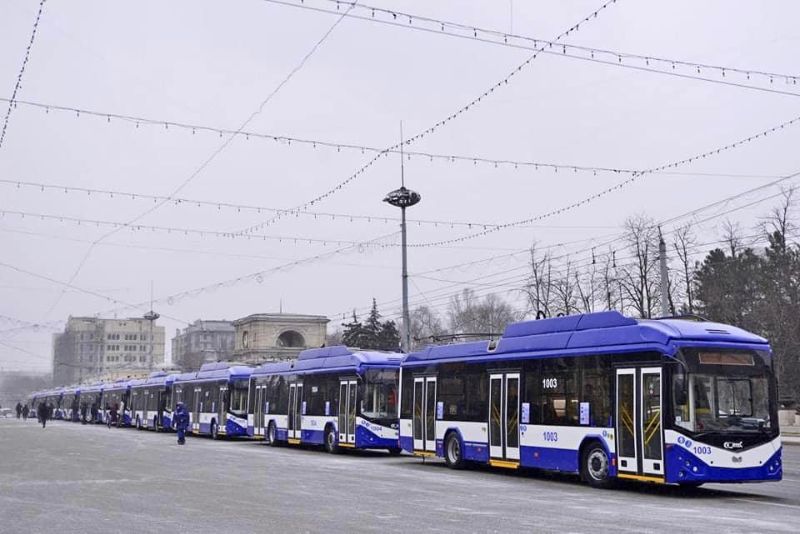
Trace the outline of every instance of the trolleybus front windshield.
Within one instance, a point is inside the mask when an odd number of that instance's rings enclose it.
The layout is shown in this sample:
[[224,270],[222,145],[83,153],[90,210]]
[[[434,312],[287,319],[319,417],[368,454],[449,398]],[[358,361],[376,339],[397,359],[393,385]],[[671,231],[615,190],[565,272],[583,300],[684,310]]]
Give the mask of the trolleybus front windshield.
[[397,419],[397,395],[399,371],[393,368],[392,370],[367,370],[365,374],[364,393],[362,398],[361,413],[365,418],[374,419]]
[[687,374],[681,369],[673,374],[673,410],[675,426],[693,432],[757,432],[771,429],[774,424],[771,414],[770,391],[771,372],[768,357],[754,351],[737,351],[719,352],[698,350],[686,355],[691,371]]

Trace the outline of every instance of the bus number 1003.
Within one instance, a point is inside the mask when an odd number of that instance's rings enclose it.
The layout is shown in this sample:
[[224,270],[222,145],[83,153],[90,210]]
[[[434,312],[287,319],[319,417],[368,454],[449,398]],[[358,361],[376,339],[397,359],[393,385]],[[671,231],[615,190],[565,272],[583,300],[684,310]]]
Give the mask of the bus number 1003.
[[545,378],[543,379],[542,380],[542,388],[545,389],[557,389],[558,387],[557,378]]
[[543,437],[545,442],[557,442],[558,440],[558,432],[546,431],[544,432],[543,433]]

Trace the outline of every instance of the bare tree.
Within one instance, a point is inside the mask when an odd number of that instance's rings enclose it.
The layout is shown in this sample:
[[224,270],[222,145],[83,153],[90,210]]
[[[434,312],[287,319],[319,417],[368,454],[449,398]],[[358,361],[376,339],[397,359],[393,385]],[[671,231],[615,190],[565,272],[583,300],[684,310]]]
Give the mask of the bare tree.
[[782,199],[781,203],[772,209],[769,215],[761,225],[762,230],[771,240],[780,239],[780,242],[776,242],[774,246],[778,247],[781,253],[785,253],[787,249],[788,236],[796,231],[796,226],[791,220],[790,213],[795,204],[794,195],[795,191],[795,187],[790,187],[782,190]]
[[545,253],[539,256],[535,243],[530,250],[530,273],[521,291],[526,295],[529,311],[536,316],[540,312],[546,316],[550,316],[554,305],[553,276],[552,263],[550,253]]
[[690,314],[694,313],[694,268],[691,261],[690,252],[692,248],[696,245],[696,237],[691,226],[687,225],[676,231],[674,235],[673,246],[677,254],[680,265],[680,283],[684,291],[684,296],[686,300],[684,310]]
[[556,306],[553,311],[567,315],[571,314],[573,311],[577,311],[576,296],[576,285],[575,271],[571,260],[568,257],[563,268],[560,276],[556,278],[553,284],[553,289],[556,299]]
[[645,318],[652,317],[659,298],[658,265],[658,232],[654,221],[645,215],[637,215],[627,219],[625,223],[625,238],[628,249],[632,256],[632,262],[619,268],[619,280],[621,289],[638,315]]
[[434,342],[436,337],[445,334],[445,329],[442,323],[442,319],[436,311],[426,306],[419,306],[410,312],[411,337],[417,346],[423,346]]
[[728,248],[732,258],[737,256],[737,253],[743,248],[743,240],[741,236],[741,229],[739,223],[729,220],[725,220],[722,225],[722,237]]
[[342,340],[343,332],[341,327],[337,327],[331,332],[327,333],[325,342],[326,346],[336,346],[342,344]]
[[509,304],[496,295],[488,294],[481,300],[475,296],[474,291],[470,289],[464,289],[460,294],[454,295],[451,299],[448,314],[451,332],[457,334],[481,333],[486,334],[501,334],[507,324],[519,320],[519,314],[513,310]]

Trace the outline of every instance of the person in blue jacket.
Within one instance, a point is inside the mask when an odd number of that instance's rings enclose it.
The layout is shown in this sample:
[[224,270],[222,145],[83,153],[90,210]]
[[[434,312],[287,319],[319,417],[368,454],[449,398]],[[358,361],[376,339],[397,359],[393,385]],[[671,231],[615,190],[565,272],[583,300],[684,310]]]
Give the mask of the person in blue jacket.
[[185,433],[189,425],[189,414],[183,402],[178,402],[175,411],[174,416],[178,442],[181,445],[185,444]]

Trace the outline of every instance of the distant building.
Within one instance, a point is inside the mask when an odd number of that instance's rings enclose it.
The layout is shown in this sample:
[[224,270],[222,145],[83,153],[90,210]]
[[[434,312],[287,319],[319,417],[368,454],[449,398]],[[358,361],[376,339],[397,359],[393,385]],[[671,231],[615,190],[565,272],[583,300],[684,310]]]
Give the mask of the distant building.
[[182,330],[177,330],[175,336],[172,340],[172,361],[174,365],[185,371],[191,371],[198,370],[203,363],[212,362],[229,359],[234,352],[234,345],[235,329],[232,322],[223,320],[197,320]]
[[69,317],[64,332],[53,335],[53,381],[56,386],[91,381],[103,378],[111,378],[146,374],[149,370],[164,365],[165,345],[165,331],[163,326],[153,326],[151,338],[151,323],[143,318],[113,319],[104,319],[88,317]]
[[249,364],[257,364],[265,361],[290,359],[296,357],[303,349],[323,346],[326,338],[328,318],[324,316],[274,313],[276,314],[254,314],[234,321],[235,333],[235,342],[232,360]]

